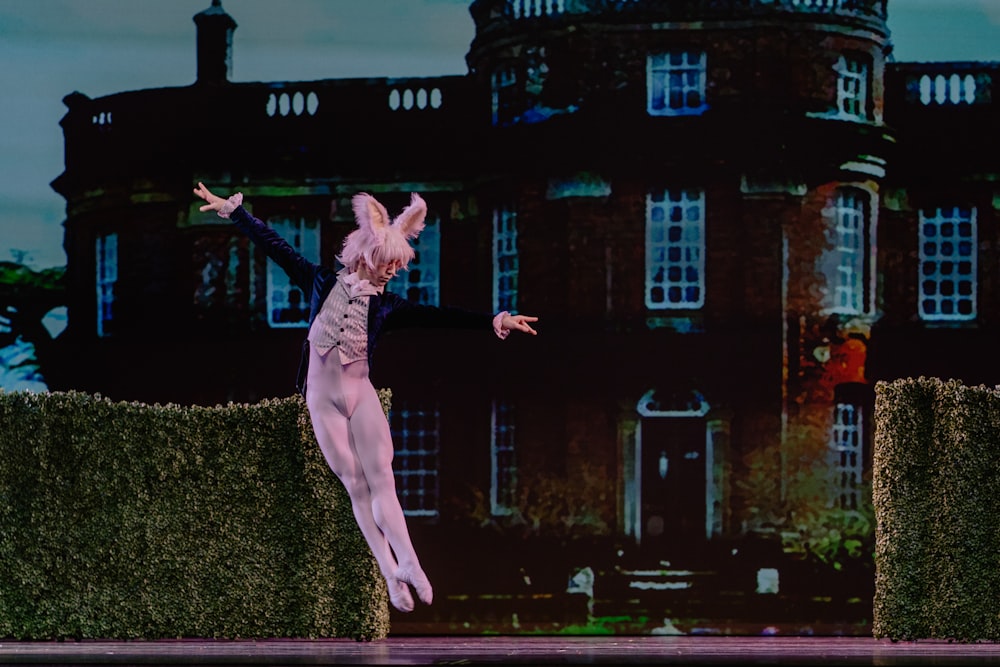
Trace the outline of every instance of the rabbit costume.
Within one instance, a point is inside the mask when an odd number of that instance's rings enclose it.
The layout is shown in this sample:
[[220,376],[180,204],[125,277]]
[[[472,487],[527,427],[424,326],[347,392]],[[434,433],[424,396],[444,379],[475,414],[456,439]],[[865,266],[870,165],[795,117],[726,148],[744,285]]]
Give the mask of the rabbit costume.
[[383,205],[367,193],[356,194],[351,201],[358,227],[345,238],[339,260],[344,267],[338,272],[307,260],[263,222],[253,217],[243,206],[240,192],[227,199],[217,197],[200,183],[194,193],[208,203],[201,210],[214,210],[232,222],[283,269],[310,302],[309,326],[296,386],[305,397],[316,439],[330,467],[344,485],[351,499],[354,515],[387,583],[391,603],[400,611],[409,612],[414,608],[410,585],[424,604],[431,604],[434,592],[413,548],[396,491],[392,467],[393,451],[389,424],[369,375],[373,351],[381,334],[391,329],[414,326],[435,327],[492,328],[502,340],[513,329],[535,334],[529,323],[537,318],[503,312],[493,316],[458,309],[415,304],[383,289],[389,280],[415,257],[411,242],[424,229],[427,206],[420,196],[412,193],[410,204],[392,221]]

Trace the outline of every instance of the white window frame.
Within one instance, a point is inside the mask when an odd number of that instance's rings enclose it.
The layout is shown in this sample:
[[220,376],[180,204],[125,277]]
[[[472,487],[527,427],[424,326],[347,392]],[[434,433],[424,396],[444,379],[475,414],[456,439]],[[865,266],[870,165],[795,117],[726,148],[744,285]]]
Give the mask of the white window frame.
[[494,400],[492,404],[491,419],[491,470],[490,507],[492,516],[508,516],[514,514],[517,508],[517,472],[516,443],[513,405],[506,401]]
[[96,242],[96,321],[96,332],[98,337],[105,337],[110,335],[113,323],[116,297],[116,286],[118,279],[118,233],[110,233],[97,237]]
[[864,432],[863,409],[861,405],[847,402],[837,402],[834,407],[834,415],[830,443],[830,461],[829,470],[831,485],[830,507],[847,511],[857,511],[862,505],[860,494],[862,490]]
[[977,318],[978,244],[977,211],[976,207],[964,207],[954,206],[945,208],[924,208],[919,213],[919,231],[918,310],[920,318],[925,321],[971,321]]
[[389,413],[393,439],[396,444],[393,466],[396,483],[396,490],[404,514],[410,516],[439,516],[439,500],[440,410],[436,404],[419,404],[414,401],[400,400],[397,408],[395,399]]
[[517,249],[517,210],[509,206],[500,206],[493,210],[493,312],[509,311],[512,315],[517,313],[518,299],[519,256]]
[[416,254],[401,279],[405,284],[405,298],[418,304],[440,306],[440,259],[441,225],[438,217],[428,217],[424,228],[418,237],[411,242]]
[[861,56],[847,56],[841,55],[834,69],[838,73],[837,86],[837,105],[838,115],[843,118],[859,120],[867,120],[868,112],[869,66]]
[[706,99],[707,81],[707,55],[705,51],[685,50],[676,50],[647,55],[647,113],[652,116],[681,116],[702,114],[708,107]]
[[[301,289],[291,283],[290,279],[281,267],[268,257],[266,276],[267,285],[266,302],[268,324],[272,328],[304,328],[308,326],[309,310],[309,303]],[[273,217],[268,219],[267,224],[306,259],[315,263],[320,262],[320,220],[312,218]],[[298,301],[301,305],[299,318],[293,321],[278,321],[276,313],[289,310],[293,301],[292,293],[298,293]]]
[[867,213],[869,209],[867,193],[851,188],[843,188],[838,190],[832,206],[835,260],[832,277],[833,287],[833,306],[829,312],[852,315],[862,314],[866,312],[867,292],[865,280],[868,248],[867,235]]
[[646,253],[645,298],[646,307],[652,310],[673,309],[699,309],[704,306],[706,285],[705,276],[706,264],[705,260],[706,244],[705,238],[706,198],[703,189],[665,189],[646,194]]

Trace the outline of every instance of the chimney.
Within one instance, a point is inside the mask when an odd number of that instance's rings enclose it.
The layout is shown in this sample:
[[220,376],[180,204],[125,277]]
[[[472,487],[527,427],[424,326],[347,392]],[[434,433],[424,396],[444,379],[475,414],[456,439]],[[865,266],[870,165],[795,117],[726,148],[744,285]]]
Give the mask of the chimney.
[[212,0],[211,7],[194,16],[193,19],[197,27],[197,84],[218,84],[228,82],[232,67],[232,37],[237,24],[223,9],[220,0]]

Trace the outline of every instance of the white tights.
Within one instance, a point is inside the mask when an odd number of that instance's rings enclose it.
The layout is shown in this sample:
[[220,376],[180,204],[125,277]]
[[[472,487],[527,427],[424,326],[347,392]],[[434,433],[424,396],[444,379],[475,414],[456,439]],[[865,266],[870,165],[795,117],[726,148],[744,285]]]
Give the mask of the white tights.
[[317,442],[330,468],[343,484],[351,499],[354,516],[387,582],[391,601],[400,611],[412,611],[413,605],[407,584],[413,585],[422,601],[431,604],[432,589],[421,568],[410,539],[402,509],[396,494],[392,463],[394,453],[389,425],[376,391],[369,379],[367,360],[362,360],[342,365],[339,353],[335,348],[322,355],[313,348],[310,353],[306,401]]

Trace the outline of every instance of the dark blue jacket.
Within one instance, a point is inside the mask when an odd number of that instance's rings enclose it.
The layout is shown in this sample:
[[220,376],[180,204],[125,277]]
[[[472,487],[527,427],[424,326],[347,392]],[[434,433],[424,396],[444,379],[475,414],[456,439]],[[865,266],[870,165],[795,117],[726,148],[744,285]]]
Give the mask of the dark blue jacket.
[[[309,303],[308,325],[312,323],[337,280],[337,273],[332,269],[306,259],[271,228],[240,206],[230,214],[230,220],[273,260],[288,276],[292,283],[302,290]],[[454,308],[415,304],[392,293],[386,291],[369,297],[367,354],[370,369],[376,344],[383,332],[406,327],[436,327],[492,329],[493,316]],[[296,381],[296,389],[305,397],[310,344],[305,339]]]

